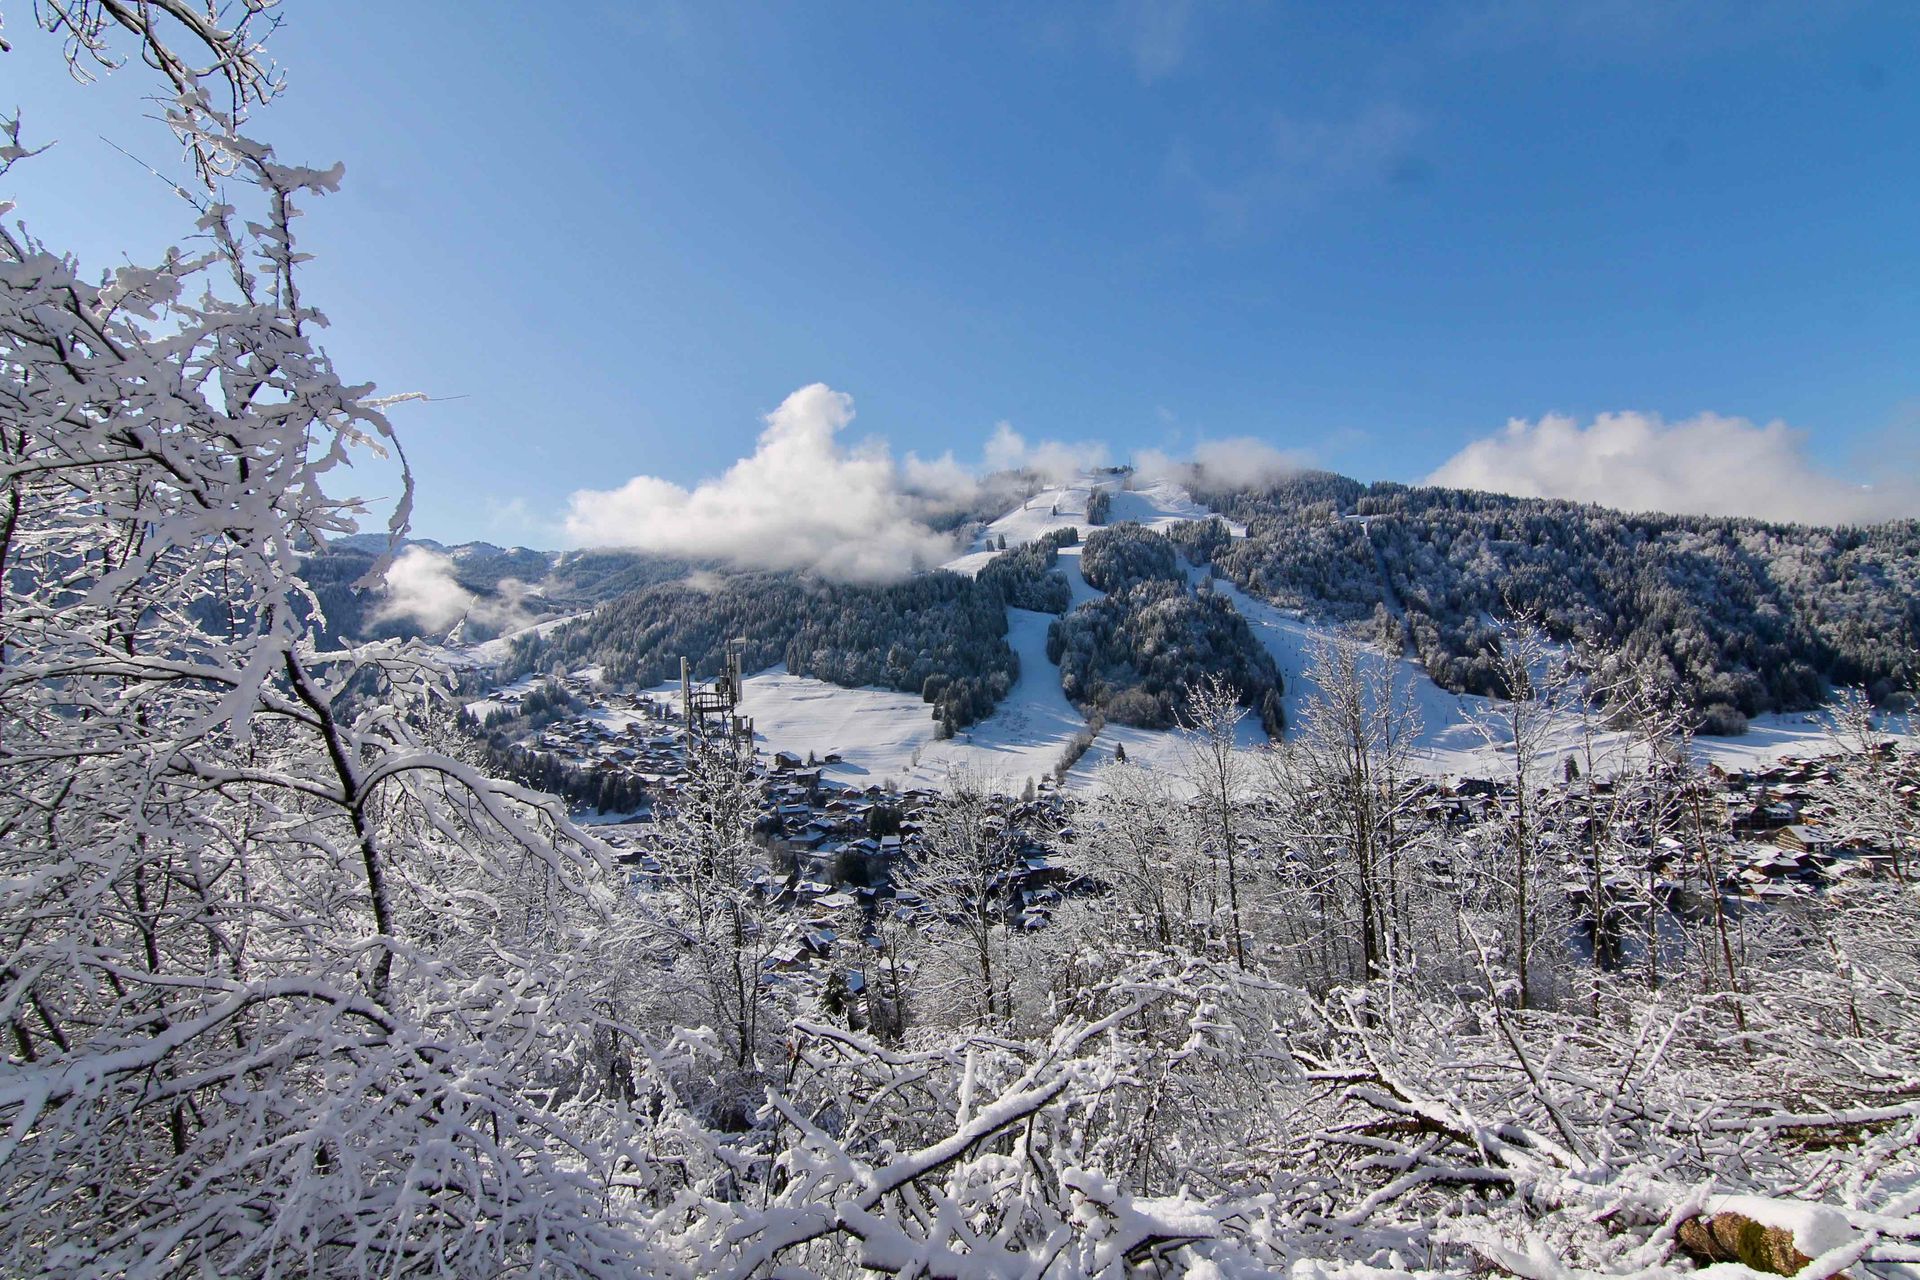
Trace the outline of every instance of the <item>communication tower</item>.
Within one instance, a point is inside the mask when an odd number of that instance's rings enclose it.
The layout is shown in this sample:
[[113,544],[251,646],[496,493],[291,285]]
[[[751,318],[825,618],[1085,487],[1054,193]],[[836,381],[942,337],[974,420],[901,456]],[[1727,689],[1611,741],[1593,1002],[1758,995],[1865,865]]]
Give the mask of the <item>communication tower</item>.
[[707,738],[722,735],[735,746],[753,741],[752,720],[739,714],[738,707],[742,697],[742,653],[747,640],[737,637],[726,642],[722,670],[718,678],[710,683],[699,683],[693,679],[691,661],[684,655],[681,660],[681,696],[683,716],[688,734]]

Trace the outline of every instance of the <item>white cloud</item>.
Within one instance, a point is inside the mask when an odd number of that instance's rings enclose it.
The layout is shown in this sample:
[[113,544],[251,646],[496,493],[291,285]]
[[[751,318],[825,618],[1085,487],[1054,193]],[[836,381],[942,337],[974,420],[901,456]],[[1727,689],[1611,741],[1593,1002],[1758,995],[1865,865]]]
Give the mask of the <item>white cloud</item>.
[[1777,420],[1762,426],[1745,419],[1708,413],[1671,424],[1652,414],[1624,412],[1601,415],[1584,427],[1570,417],[1548,414],[1534,423],[1514,418],[1500,434],[1471,443],[1427,478],[1433,484],[1530,496],[1572,499],[1633,511],[1752,516],[1777,521],[1821,524],[1864,523],[1920,515],[1920,485],[1910,477],[1891,477],[1878,484],[1851,484],[1821,471],[1804,453],[1802,435]]
[[1304,468],[1310,459],[1301,451],[1284,450],[1252,437],[1235,437],[1226,439],[1203,441],[1195,446],[1193,460],[1205,479],[1216,484],[1228,483],[1253,487],[1264,487]]
[[962,505],[971,501],[980,493],[980,481],[972,469],[957,461],[951,450],[931,460],[924,460],[910,451],[901,462],[902,482],[908,491],[937,505]]
[[525,625],[530,619],[523,605],[527,588],[513,578],[500,581],[497,595],[480,597],[457,582],[450,556],[415,543],[404,548],[390,565],[384,579],[383,597],[372,615],[376,622],[407,618],[431,635],[446,632],[464,618],[491,633]]
[[1262,488],[1313,464],[1311,455],[1301,450],[1284,450],[1254,437],[1232,437],[1197,442],[1189,459],[1180,459],[1160,450],[1142,450],[1134,455],[1135,468],[1143,477],[1195,481],[1209,488],[1241,487]]
[[1065,442],[1050,440],[1030,442],[1006,421],[997,424],[983,451],[984,463],[989,470],[1034,471],[1051,480],[1064,480],[1093,467],[1104,465],[1110,457],[1106,446],[1098,442]]
[[[614,490],[581,490],[571,495],[565,528],[576,545],[613,546],[770,569],[811,569],[838,580],[872,582],[898,579],[917,568],[939,563],[951,554],[951,542],[915,519],[915,506],[883,444],[845,449],[836,438],[854,417],[852,397],[815,383],[795,392],[767,417],[755,451],[719,477],[687,489],[663,479],[640,475]],[[926,479],[942,466],[915,462]]]
[[[954,538],[931,527],[959,512],[991,511],[999,499],[1011,506],[1020,500],[1002,472],[1035,473],[1052,482],[1065,481],[1110,461],[1110,450],[1101,441],[1030,440],[1005,420],[996,424],[974,464],[963,461],[951,449],[929,459],[908,452],[897,463],[879,440],[848,448],[839,439],[854,417],[853,398],[817,383],[794,392],[768,417],[754,452],[717,477],[688,488],[658,477],[637,476],[615,489],[576,491],[563,523],[572,545],[618,547],[752,568],[813,571],[842,581],[883,582],[942,563],[958,551]],[[1150,453],[1135,458],[1151,474],[1229,484],[1264,485],[1307,464],[1305,456],[1245,437],[1201,442],[1190,462]]]

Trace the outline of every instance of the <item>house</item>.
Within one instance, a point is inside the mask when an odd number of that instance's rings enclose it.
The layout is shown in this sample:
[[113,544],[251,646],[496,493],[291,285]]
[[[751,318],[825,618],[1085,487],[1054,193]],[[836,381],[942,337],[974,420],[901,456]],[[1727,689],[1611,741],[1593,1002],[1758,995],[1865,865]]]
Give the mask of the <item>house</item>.
[[1774,835],[1774,840],[1780,847],[1802,853],[1826,852],[1832,845],[1831,838],[1817,829],[1800,823],[1796,823],[1781,828]]

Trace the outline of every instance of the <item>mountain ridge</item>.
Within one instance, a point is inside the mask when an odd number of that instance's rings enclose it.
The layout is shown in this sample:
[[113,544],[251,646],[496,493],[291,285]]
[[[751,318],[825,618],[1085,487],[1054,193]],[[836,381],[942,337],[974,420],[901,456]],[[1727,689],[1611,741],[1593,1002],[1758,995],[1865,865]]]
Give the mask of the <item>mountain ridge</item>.
[[[407,539],[444,556],[460,586],[482,597],[524,572],[548,615],[613,607],[631,618],[698,615],[734,596],[763,597],[734,611],[759,620],[766,660],[837,683],[924,692],[934,678],[934,717],[960,728],[993,710],[1019,669],[985,631],[993,607],[972,597],[991,589],[1001,609],[1042,606],[1066,631],[1094,600],[1111,598],[1080,573],[1096,508],[1107,507],[1108,528],[1141,527],[1137,541],[1192,592],[1217,576],[1251,598],[1333,624],[1358,624],[1389,651],[1411,654],[1447,692],[1496,695],[1500,622],[1517,616],[1537,621],[1555,638],[1662,665],[1706,732],[1739,732],[1750,716],[1818,707],[1835,685],[1862,685],[1878,703],[1901,699],[1920,622],[1920,520],[1855,527],[1788,525],[1749,519],[1620,512],[1590,504],[1377,482],[1306,470],[1260,488],[1221,487],[1194,471],[1185,485],[1108,470],[1037,490],[992,522],[969,522],[959,554],[935,571],[976,581],[943,589],[967,625],[926,623],[896,586],[848,588],[792,572],[772,574],[610,550],[560,552]],[[508,675],[555,662],[609,666],[621,678],[657,674],[685,651],[702,675],[716,670],[727,627],[629,625],[579,619],[514,642]],[[1108,652],[1122,685],[1094,690],[1080,661],[1074,701],[1100,715],[1138,676],[1139,661]],[[1228,674],[1220,647],[1193,633],[1154,636],[1147,645],[1208,651],[1171,669]],[[372,558],[379,534],[336,542],[328,555]],[[1167,724],[1173,708],[1161,686],[1153,723]],[[893,618],[898,636],[875,631],[873,612]],[[804,652],[790,648],[803,631],[813,638]]]

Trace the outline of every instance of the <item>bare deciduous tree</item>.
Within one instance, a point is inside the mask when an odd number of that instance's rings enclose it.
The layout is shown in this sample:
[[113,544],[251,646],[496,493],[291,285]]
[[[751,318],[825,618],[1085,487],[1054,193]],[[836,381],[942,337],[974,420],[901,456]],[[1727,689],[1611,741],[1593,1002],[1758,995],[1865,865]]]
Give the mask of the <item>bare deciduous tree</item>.
[[1185,806],[1164,772],[1118,762],[1118,758],[1099,772],[1096,787],[1076,812],[1075,839],[1068,853],[1068,865],[1077,874],[1111,890],[1109,920],[1122,913],[1148,944],[1164,951],[1195,948],[1193,930],[1208,866],[1188,836]]
[[1195,793],[1195,827],[1203,848],[1213,861],[1226,888],[1228,953],[1242,970],[1247,967],[1246,936],[1242,906],[1243,872],[1247,839],[1243,812],[1250,798],[1250,775],[1246,760],[1236,748],[1236,728],[1246,713],[1232,687],[1216,674],[1188,691],[1181,722],[1186,732],[1185,780]]
[[1317,645],[1305,676],[1312,690],[1296,732],[1269,756],[1268,782],[1287,844],[1314,860],[1340,896],[1327,902],[1342,919],[1329,922],[1331,929],[1351,925],[1360,949],[1359,973],[1367,982],[1383,978],[1405,947],[1406,898],[1405,821],[1411,798],[1406,785],[1419,731],[1418,712],[1391,665],[1345,634]]
[[1505,757],[1505,794],[1500,798],[1505,821],[1504,842],[1510,868],[1507,886],[1511,897],[1512,951],[1519,1008],[1532,1004],[1532,966],[1537,937],[1538,891],[1542,874],[1538,804],[1546,767],[1546,755],[1556,724],[1565,709],[1570,682],[1566,664],[1539,627],[1523,621],[1504,627],[1492,670],[1506,697],[1490,701],[1471,722],[1493,755]]
[[990,781],[957,769],[927,814],[906,883],[920,895],[934,916],[933,927],[954,943],[933,955],[948,966],[944,992],[928,993],[949,1008],[988,1027],[1001,1026],[1012,1016],[1007,958],[1010,946],[1009,908],[1013,885],[1012,851],[1004,818],[995,812]]
[[1897,767],[1899,749],[1894,737],[1881,726],[1881,715],[1861,689],[1844,688],[1836,691],[1830,719],[1830,734],[1840,754],[1841,801],[1835,835],[1859,840],[1887,853],[1895,879],[1905,882],[1915,851],[1920,849],[1920,818],[1912,795],[1902,790],[1912,782]]
[[686,743],[686,771],[671,811],[658,825],[660,855],[667,878],[661,895],[671,951],[667,961],[690,979],[691,995],[702,1019],[720,1033],[735,1073],[754,1066],[763,1044],[769,998],[762,969],[780,941],[780,913],[769,900],[775,889],[769,857],[753,830],[760,813],[761,791],[752,768],[751,749],[724,736],[694,735]]

